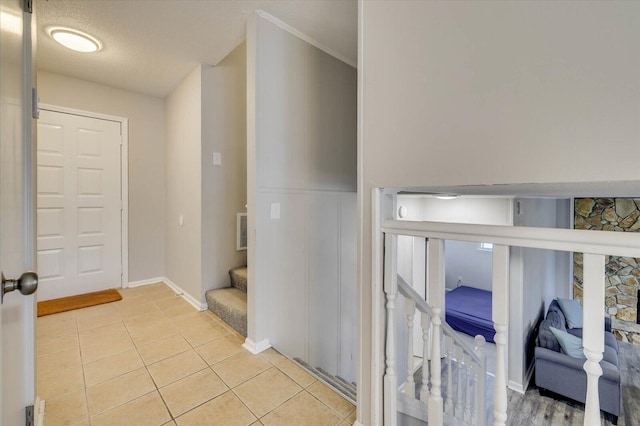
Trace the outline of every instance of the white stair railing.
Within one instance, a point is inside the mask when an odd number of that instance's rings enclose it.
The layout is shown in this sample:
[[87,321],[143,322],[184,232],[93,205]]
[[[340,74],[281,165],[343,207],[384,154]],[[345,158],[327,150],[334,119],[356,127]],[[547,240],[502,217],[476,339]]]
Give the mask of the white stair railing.
[[[398,274],[396,287],[405,300],[405,305],[407,312],[407,327],[411,330],[416,309],[425,320],[421,323],[425,349],[424,354],[419,399],[415,399],[415,383],[413,375],[413,353],[412,332],[408,333],[407,379],[404,384],[404,395],[414,399],[422,405],[422,410],[434,425],[433,417],[439,418],[441,422],[455,420],[457,424],[485,426],[486,356],[484,352],[485,339],[481,336],[476,336],[476,347],[471,349],[447,323],[441,320],[440,332],[434,332],[435,328],[428,329],[437,317],[435,310]],[[446,379],[443,384],[442,375],[443,370],[440,349],[444,339],[444,368]],[[433,402],[435,383],[438,383],[438,393],[440,404]],[[430,362],[426,361],[428,342],[433,349]],[[433,407],[439,407],[440,413],[434,416]],[[430,331],[432,339],[427,341]]]
[[[384,286],[387,322],[385,371],[383,392],[384,406],[384,424],[394,426],[397,422],[397,378],[395,370],[395,323],[393,317],[398,289],[411,295],[417,309],[422,314],[421,323],[425,345],[424,360],[428,358],[428,342],[432,350],[430,368],[423,367],[420,401],[423,406],[429,406],[429,423],[436,426],[442,425],[444,416],[464,417],[466,391],[458,386],[456,398],[445,413],[441,389],[440,330],[447,336],[447,325],[439,318],[443,303],[441,297],[444,287],[442,272],[443,240],[450,240],[492,243],[494,247],[493,260],[493,318],[497,353],[494,395],[494,426],[504,426],[507,421],[506,351],[508,331],[508,255],[510,246],[562,251],[579,252],[584,254],[583,337],[587,383],[584,426],[600,425],[600,413],[598,381],[603,372],[599,364],[604,352],[604,273],[605,255],[640,258],[640,240],[634,234],[606,231],[593,231],[546,228],[384,220],[381,225],[385,243],[384,252],[378,244],[374,245],[374,254],[384,258]],[[428,263],[429,277],[428,283],[431,307],[405,283],[397,284],[397,235],[427,238],[429,243]],[[471,385],[486,367],[467,375],[463,370],[465,356],[470,356],[472,364],[483,356],[480,343],[477,353],[461,344],[462,351],[453,347],[457,370],[457,384],[470,380]],[[484,422],[484,414],[473,410],[483,405],[484,397],[476,393],[473,397],[471,421],[476,414],[478,422]],[[446,398],[453,397],[447,381]],[[486,380],[479,378],[478,386]],[[431,388],[427,398],[428,382]],[[592,314],[602,311],[602,316]],[[428,338],[431,324],[431,339]],[[452,404],[453,414],[449,411]]]

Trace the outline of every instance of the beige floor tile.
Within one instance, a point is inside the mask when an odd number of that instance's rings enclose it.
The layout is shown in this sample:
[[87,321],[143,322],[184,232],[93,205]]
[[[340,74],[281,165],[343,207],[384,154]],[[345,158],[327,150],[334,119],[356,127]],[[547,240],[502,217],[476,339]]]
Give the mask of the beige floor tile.
[[103,382],[129,372],[135,370],[144,366],[141,358],[136,349],[132,349],[127,351],[112,355],[84,365],[85,377],[87,386],[91,386],[95,384]]
[[355,406],[336,393],[336,392],[321,382],[317,381],[308,387],[307,391],[317,398],[336,412],[342,418],[344,418],[355,410]]
[[281,354],[273,348],[270,348],[260,353],[261,356],[270,362],[275,365],[276,364],[286,359],[286,357]]
[[231,335],[229,335],[197,347],[196,350],[209,365],[213,365],[235,354],[244,350],[242,347],[242,341]]
[[96,415],[125,403],[155,390],[155,386],[145,367],[139,369],[102,383],[87,388],[87,392],[89,411],[92,416]]
[[117,339],[129,334],[122,321],[115,323],[79,332],[80,342],[81,346],[91,346],[102,342],[106,340]]
[[198,312],[190,305],[186,303],[185,304],[172,307],[167,309],[163,311],[164,316],[168,318],[173,318],[182,315]]
[[130,328],[130,334],[136,346],[139,347],[152,343],[152,342],[166,338],[170,336],[178,334],[177,330],[172,325],[168,320],[164,319],[155,324],[148,324],[144,327],[140,327]]
[[105,312],[100,314],[83,317],[78,317],[77,322],[78,330],[83,331],[92,329],[120,322],[122,319],[118,310],[114,307],[112,312]]
[[216,364],[212,367],[217,374],[223,379],[226,384],[232,388],[245,381],[255,376],[271,367],[270,363],[266,361],[258,355],[253,355],[246,351],[242,351]]
[[37,340],[36,348],[38,357],[71,349],[78,347],[79,341],[77,334],[70,334],[52,338],[43,338]]
[[211,369],[207,368],[160,389],[163,398],[171,413],[174,418],[210,400],[227,391],[228,387],[224,383]]
[[175,294],[167,297],[157,299],[153,299],[153,303],[161,310],[165,310],[177,307],[190,307],[193,311],[193,307],[186,302],[183,298]]
[[157,426],[165,424],[171,421],[171,417],[160,396],[157,391],[155,391],[112,409],[91,418],[91,422],[92,426],[113,426],[118,425]]
[[133,305],[118,305],[118,309],[120,310],[120,313],[123,318],[132,318],[155,312],[160,310],[157,307],[153,302],[149,301],[144,303]]
[[291,360],[285,358],[285,359],[277,363],[276,366],[278,368],[290,377],[299,384],[304,387],[306,387],[315,382],[316,380],[313,376],[308,373]]
[[189,329],[202,327],[207,325],[212,326],[216,326],[220,324],[212,318],[207,315],[203,312],[193,311],[189,313],[171,318],[172,322],[180,332],[188,331]]
[[207,367],[207,365],[192,348],[191,350],[172,356],[149,366],[148,369],[154,381],[158,387],[162,387],[183,378]]
[[344,422],[350,426],[351,426],[356,422],[357,418],[357,411],[354,409],[352,413],[348,415],[344,421]]
[[205,325],[203,326],[199,326],[185,330],[181,330],[181,333],[190,344],[195,347],[212,341],[225,336],[229,335],[229,331],[221,326],[219,325]]
[[40,378],[56,372],[57,371],[69,368],[73,366],[81,364],[80,352],[79,348],[74,348],[43,356],[42,356],[37,359],[37,374]]
[[262,423],[267,426],[315,426],[336,425],[341,422],[341,418],[334,412],[322,403],[305,391],[303,391],[277,408],[261,419]]
[[213,425],[238,426],[246,426],[255,422],[256,418],[240,401],[232,392],[227,392],[222,395],[190,411],[176,419],[178,426],[209,426]]
[[119,301],[113,303],[119,311],[121,307],[126,307],[135,306],[146,303],[150,302],[149,298],[142,294],[130,294],[126,296],[123,293],[123,299]]
[[76,316],[66,318],[62,320],[50,321],[46,322],[40,320],[44,319],[53,318],[57,315],[51,315],[39,318],[36,327],[36,335],[38,339],[47,338],[54,338],[71,334],[77,334]]
[[38,396],[44,400],[47,401],[74,391],[83,390],[85,386],[83,373],[83,369],[81,365],[77,365],[69,368],[57,370],[48,375],[38,375],[36,387]]
[[302,388],[286,375],[276,368],[273,367],[268,370],[234,388],[234,392],[251,411],[259,418],[263,416],[302,390]]
[[138,327],[142,328],[153,324],[159,321],[167,321],[162,312],[158,311],[154,311],[144,315],[138,316],[131,318],[125,318],[124,320],[125,326],[129,329]]
[[52,399],[46,401],[46,415],[44,416],[45,426],[70,425],[76,424],[88,418],[87,405],[85,391],[83,390],[77,391]]
[[81,345],[81,349],[82,361],[84,364],[98,360],[114,354],[115,354],[136,348],[128,333],[115,336],[112,336],[92,345]]
[[150,365],[174,355],[184,352],[191,349],[191,345],[180,335],[174,335],[169,337],[159,340],[138,348],[138,350],[145,364]]
[[149,290],[144,294],[151,300],[157,300],[165,298],[174,298],[179,297],[178,294],[169,287],[163,284],[163,285],[147,289]]
[[118,315],[118,310],[113,303],[107,303],[76,310],[76,316],[77,320],[84,320],[88,319],[95,318],[107,315]]

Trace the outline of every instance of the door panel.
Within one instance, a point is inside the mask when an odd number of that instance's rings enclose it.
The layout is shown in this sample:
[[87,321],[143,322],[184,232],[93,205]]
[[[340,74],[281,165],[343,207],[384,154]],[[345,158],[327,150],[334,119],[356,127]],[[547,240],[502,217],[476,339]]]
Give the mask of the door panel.
[[38,221],[37,243],[41,285],[38,300],[45,300],[117,287],[121,287],[122,259],[121,248],[121,123],[61,112],[42,110],[38,124],[39,144],[37,157],[39,186],[37,203]]
[[[20,0],[0,0],[0,271],[8,278],[18,278],[25,270],[33,269],[32,221],[31,154],[30,96],[31,86],[31,15],[22,13]],[[22,296],[18,291],[4,295],[4,302],[0,307],[1,360],[0,413],[0,424],[8,426],[25,424],[25,407],[34,403],[35,384],[34,375],[35,352],[34,348],[35,296]]]

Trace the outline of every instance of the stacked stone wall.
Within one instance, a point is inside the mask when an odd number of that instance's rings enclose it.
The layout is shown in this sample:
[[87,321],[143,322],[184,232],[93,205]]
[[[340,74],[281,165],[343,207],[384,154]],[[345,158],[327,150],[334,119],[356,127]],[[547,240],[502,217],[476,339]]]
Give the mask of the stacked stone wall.
[[[607,256],[605,270],[605,295],[606,315],[612,319],[614,333],[618,339],[640,345],[640,325],[636,324],[637,315],[638,291],[640,287],[640,259],[636,258],[613,256]],[[640,199],[622,198],[581,198],[575,199],[574,208],[574,229],[613,231],[622,232],[640,232]],[[574,298],[582,301],[583,291],[583,253],[575,253],[574,258]]]

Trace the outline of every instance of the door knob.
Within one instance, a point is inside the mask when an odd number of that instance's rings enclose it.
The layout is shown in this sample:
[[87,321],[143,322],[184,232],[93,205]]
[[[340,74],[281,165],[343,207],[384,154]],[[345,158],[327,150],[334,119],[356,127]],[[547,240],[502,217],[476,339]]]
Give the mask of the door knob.
[[25,272],[17,279],[6,279],[3,274],[1,275],[0,302],[3,302],[4,294],[18,289],[23,295],[29,295],[34,293],[38,286],[38,275],[34,272]]

